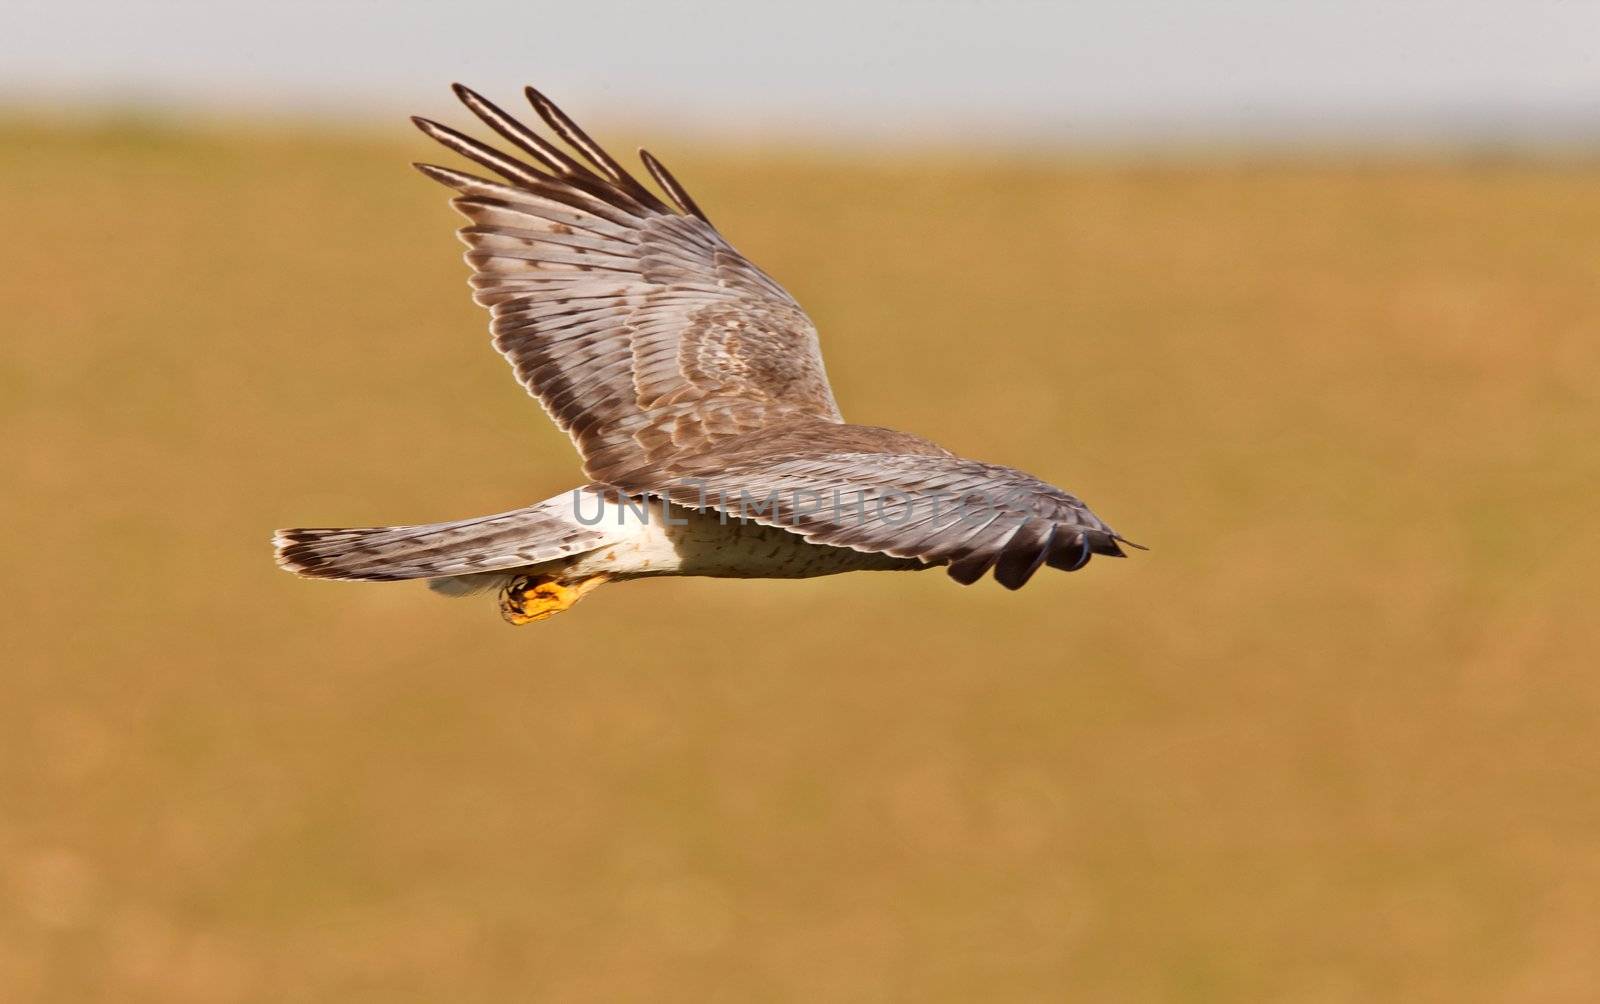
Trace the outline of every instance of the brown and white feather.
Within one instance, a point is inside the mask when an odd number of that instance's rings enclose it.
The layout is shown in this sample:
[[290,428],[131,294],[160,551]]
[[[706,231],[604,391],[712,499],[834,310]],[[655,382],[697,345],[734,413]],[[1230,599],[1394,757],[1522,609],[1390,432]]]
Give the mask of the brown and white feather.
[[645,164],[686,213],[676,212],[645,188],[542,95],[529,93],[544,122],[595,165],[591,170],[469,89],[457,87],[463,102],[496,132],[539,163],[533,165],[432,121],[416,120],[425,134],[505,179],[494,181],[431,165],[418,165],[425,173],[462,193],[453,204],[472,224],[462,229],[476,300],[491,310],[494,345],[512,363],[518,378],[576,443],[589,475],[600,480],[682,451],[697,451],[723,439],[799,419],[840,422],[812,323],[788,293],[741,255],[708,223],[681,186],[651,157]]

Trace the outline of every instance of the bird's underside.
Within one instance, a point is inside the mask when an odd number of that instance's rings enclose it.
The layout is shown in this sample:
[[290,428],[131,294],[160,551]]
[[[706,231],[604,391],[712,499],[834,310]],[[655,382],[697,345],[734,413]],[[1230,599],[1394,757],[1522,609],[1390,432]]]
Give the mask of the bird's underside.
[[521,624],[557,613],[603,582],[658,575],[795,578],[858,570],[943,568],[966,585],[990,572],[1006,588],[1020,588],[1042,565],[1076,571],[1094,554],[1121,556],[1120,537],[1074,497],[1011,468],[966,460],[914,435],[844,423],[832,396],[813,325],[791,296],[730,246],[667,170],[644,150],[640,157],[672,205],[637,181],[537,91],[526,92],[537,113],[565,149],[459,84],[461,101],[518,153],[514,157],[433,121],[415,120],[426,134],[499,177],[496,181],[429,164],[418,168],[456,191],[476,301],[490,309],[495,346],[580,452],[589,485],[533,506],[493,516],[423,526],[279,531],[276,541],[279,565],[308,577],[360,580],[427,579],[446,594],[498,589],[505,618]]

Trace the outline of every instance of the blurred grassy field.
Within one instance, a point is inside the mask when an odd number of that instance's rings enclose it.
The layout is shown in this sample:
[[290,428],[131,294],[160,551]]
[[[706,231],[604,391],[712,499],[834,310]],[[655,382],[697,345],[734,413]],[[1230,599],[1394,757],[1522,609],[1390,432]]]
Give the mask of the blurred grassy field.
[[575,483],[574,455],[486,345],[485,320],[469,302],[445,193],[406,168],[424,141],[129,127],[0,126],[0,414],[3,418],[4,699],[0,701],[0,998],[9,1001],[1061,1001],[1590,1001],[1600,998],[1600,529],[1600,166],[1114,163],[738,154],[664,155],[736,244],[784,282],[818,320],[840,402],[852,420],[903,427],[1065,485],[1150,552],[1006,593],[989,582],[965,591],[939,575],[860,575],[793,583],[658,581],[608,588],[551,623],[506,628],[489,600],[442,602],[418,586],[303,583],[273,569],[267,538],[276,525],[430,521],[514,507]]

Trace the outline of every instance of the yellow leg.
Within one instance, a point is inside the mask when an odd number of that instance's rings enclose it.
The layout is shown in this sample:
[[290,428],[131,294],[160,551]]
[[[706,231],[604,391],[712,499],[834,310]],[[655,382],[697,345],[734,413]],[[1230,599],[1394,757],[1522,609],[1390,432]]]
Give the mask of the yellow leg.
[[568,584],[552,578],[520,576],[512,580],[500,593],[500,607],[503,618],[512,625],[522,625],[542,620],[568,609],[586,594],[606,580],[607,576],[597,575]]

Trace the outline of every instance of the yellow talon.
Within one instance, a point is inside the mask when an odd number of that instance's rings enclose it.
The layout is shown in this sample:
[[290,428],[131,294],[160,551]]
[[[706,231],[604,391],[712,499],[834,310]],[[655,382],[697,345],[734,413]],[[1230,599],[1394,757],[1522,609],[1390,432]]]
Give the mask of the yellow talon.
[[500,607],[503,618],[512,625],[522,625],[546,619],[569,608],[590,591],[605,580],[605,576],[594,576],[571,583],[563,583],[553,579],[519,576],[511,581],[501,592]]

